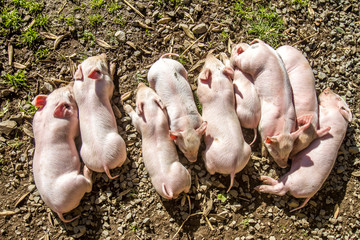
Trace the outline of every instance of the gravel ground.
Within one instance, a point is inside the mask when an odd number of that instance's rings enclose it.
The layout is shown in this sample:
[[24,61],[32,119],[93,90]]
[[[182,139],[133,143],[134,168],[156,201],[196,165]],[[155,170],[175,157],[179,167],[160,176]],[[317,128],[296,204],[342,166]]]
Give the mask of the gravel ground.
[[[0,1],[1,10],[0,63],[1,80],[0,91],[1,100],[0,147],[0,238],[5,239],[168,239],[360,239],[360,168],[359,83],[360,65],[359,61],[360,27],[359,2],[343,0],[335,1],[258,1],[246,2],[242,6],[240,1],[165,1],[120,1],[108,1],[99,5],[102,1],[73,1],[59,0],[43,2],[39,11],[31,8],[22,1]],[[141,155],[141,139],[122,107],[124,103],[135,105],[135,88],[140,81],[146,82],[147,69],[165,52],[184,53],[180,60],[188,70],[191,87],[195,90],[197,78],[207,52],[229,52],[233,43],[250,42],[256,38],[261,38],[275,48],[285,44],[291,45],[302,51],[309,61],[314,72],[318,94],[327,87],[345,98],[353,113],[353,120],[350,124],[333,170],[321,189],[302,210],[290,213],[291,209],[302,203],[303,199],[296,199],[289,195],[281,197],[258,193],[253,188],[259,184],[258,176],[263,175],[276,177],[285,174],[289,169],[280,169],[271,160],[260,157],[260,140],[255,143],[251,159],[245,169],[236,175],[234,186],[227,195],[226,190],[230,181],[229,177],[218,174],[211,176],[206,170],[200,156],[196,163],[189,163],[179,151],[181,162],[191,171],[192,187],[189,193],[171,201],[162,199],[154,190],[144,166]],[[32,168],[34,145],[31,123],[34,110],[29,103],[38,93],[47,94],[70,81],[77,65],[87,57],[107,52],[108,59],[116,63],[115,90],[112,100],[120,134],[126,142],[129,159],[123,166],[112,171],[121,177],[110,181],[105,174],[93,173],[94,186],[92,192],[85,195],[79,207],[64,216],[68,218],[81,214],[80,218],[66,225],[43,203],[34,183]],[[282,22],[261,34],[249,31],[259,19],[261,6],[276,14]],[[14,75],[20,71],[24,72],[28,87],[8,84],[6,74]],[[3,16],[17,8],[21,19],[19,26],[5,27],[7,18]],[[23,36],[30,25],[41,35],[33,42]],[[47,25],[36,20],[41,14],[48,17]],[[250,142],[253,134],[251,130],[244,130],[246,140]],[[140,13],[135,12],[129,5],[133,6]],[[9,65],[9,55],[14,57]]]

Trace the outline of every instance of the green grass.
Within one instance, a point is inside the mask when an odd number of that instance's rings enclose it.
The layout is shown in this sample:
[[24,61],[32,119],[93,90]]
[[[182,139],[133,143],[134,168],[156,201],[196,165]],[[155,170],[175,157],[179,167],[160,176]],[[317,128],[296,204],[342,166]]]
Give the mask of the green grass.
[[28,1],[24,0],[12,0],[12,1],[15,5],[16,6],[24,8],[26,10],[31,13],[37,13],[41,12],[41,11],[44,7],[44,3],[39,1],[33,0]]
[[39,14],[36,18],[36,25],[41,26],[47,26],[48,24],[49,17],[41,14]]
[[245,227],[249,226],[249,219],[245,219],[239,224]]
[[291,0],[291,3],[295,5],[298,4],[302,7],[304,7],[308,5],[310,1],[308,0]]
[[[276,11],[268,6],[264,6],[260,5],[255,9],[251,10],[250,8],[245,6],[245,0],[236,0],[234,4],[234,11],[237,16],[242,20],[241,22],[245,25],[249,34],[254,35],[255,38],[258,38],[266,42],[275,48],[278,44],[281,36],[281,33],[284,28],[283,23],[280,17],[276,12]],[[305,0],[298,0],[301,1],[307,1]]]
[[113,19],[115,23],[119,24],[120,26],[124,26],[126,22],[125,22],[121,16],[118,16]]
[[113,4],[112,2],[108,8],[108,12],[111,13],[111,14],[116,12],[117,10],[121,9],[121,6],[117,3],[113,2]]
[[225,194],[218,194],[217,197],[223,204],[227,199],[229,197]]
[[134,222],[130,224],[130,227],[132,231],[136,231],[138,228],[137,222]]
[[70,26],[76,25],[75,24],[75,17],[73,16],[69,16],[71,17],[68,17],[64,19],[66,24]]
[[1,11],[1,20],[2,18],[1,24],[7,29],[14,29],[14,30],[18,29],[21,25],[22,20],[20,15],[17,9],[15,9],[11,11],[9,9],[5,8]]
[[35,44],[39,39],[39,35],[40,36],[38,32],[32,28],[28,28],[24,33],[20,35],[20,36],[22,43],[27,44],[25,45],[31,46]]
[[7,83],[17,88],[21,87],[23,88],[27,88],[29,87],[26,82],[27,82],[26,74],[24,71],[20,71],[13,75],[8,73],[3,76],[3,77]]
[[94,14],[89,16],[89,21],[90,25],[95,26],[103,22],[103,17],[99,14]]
[[201,116],[202,112],[202,106],[198,97],[196,93],[195,91],[193,95],[194,95],[194,100],[197,107],[198,111]]
[[[21,105],[23,104],[19,103],[19,108],[20,112],[23,112],[27,114],[27,115],[34,116],[34,115],[36,112],[40,107],[35,107],[37,106],[32,105],[31,101],[29,100],[30,96],[28,94],[28,99],[25,103],[25,104]],[[27,105],[28,105],[28,108],[26,109],[22,106]]]
[[35,57],[38,59],[43,59],[47,57],[48,57],[49,54],[48,54],[50,50],[50,48],[41,48],[43,49],[38,49],[35,53]]
[[83,39],[91,44],[89,45],[92,46],[95,44],[95,37],[90,31],[86,30],[84,30],[82,38]]
[[227,32],[223,31],[219,34],[222,36],[222,41],[225,42],[229,39],[230,36]]
[[95,9],[98,8],[98,9],[103,8],[101,7],[105,4],[105,0],[92,0],[91,3],[91,8]]

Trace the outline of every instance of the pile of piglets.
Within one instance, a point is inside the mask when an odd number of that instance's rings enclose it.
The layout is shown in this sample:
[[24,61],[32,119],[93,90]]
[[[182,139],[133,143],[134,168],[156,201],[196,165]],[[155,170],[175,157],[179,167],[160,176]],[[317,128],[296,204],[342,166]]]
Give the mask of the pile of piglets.
[[[197,161],[199,148],[203,137],[206,146],[201,155],[209,174],[219,173],[230,175],[229,191],[233,185],[235,175],[245,167],[251,157],[251,147],[260,133],[263,156],[269,154],[282,169],[288,166],[288,158],[292,159],[291,171],[278,180],[265,176],[259,177],[263,184],[254,188],[260,192],[282,195],[289,191],[296,198],[306,198],[304,203],[293,211],[302,208],[319,189],[330,173],[345,135],[348,123],[352,120],[351,111],[343,99],[329,89],[325,89],[319,96],[320,105],[317,100],[314,77],[310,65],[301,52],[290,46],[282,46],[276,50],[257,38],[249,44],[241,43],[234,46],[230,59],[225,53],[221,53],[222,62],[212,54],[208,54],[198,78],[197,95],[202,106],[202,117],[198,112],[184,66],[179,62],[168,57],[179,55],[171,53],[164,54],[153,64],[148,73],[149,88],[143,83],[138,84],[135,110],[129,105],[125,105],[124,109],[132,119],[132,123],[142,136],[142,151],[144,163],[156,191],[166,199],[176,198],[183,192],[189,192],[191,185],[191,174],[179,161],[177,147],[191,163]],[[105,172],[110,179],[117,178],[109,173],[111,169],[121,166],[126,159],[125,142],[118,133],[116,121],[110,102],[114,88],[106,56],[102,55],[90,57],[80,64],[74,76],[75,82],[56,90],[49,95],[37,95],[32,104],[40,108],[34,116],[33,125],[35,141],[34,170],[35,183],[43,200],[65,222],[73,221],[64,219],[63,214],[77,207],[85,192],[90,192],[92,187],[92,171]],[[254,139],[249,145],[245,140],[241,128],[254,129]],[[75,141],[81,135],[81,146],[79,155]],[[84,164],[81,174],[81,158]]]
[[[92,171],[101,172],[105,171],[109,178],[113,178],[109,170],[122,165],[126,159],[126,149],[125,142],[118,133],[116,121],[110,102],[113,92],[114,85],[109,73],[109,69],[105,54],[88,58],[79,65],[74,77],[75,82],[54,91],[48,96],[38,94],[31,104],[40,108],[36,113],[33,120],[33,127],[35,142],[35,151],[33,163],[33,171],[35,183],[44,202],[59,215],[60,219],[65,222],[70,222],[79,216],[69,220],[64,219],[63,214],[77,207],[85,192],[90,192],[92,188]],[[79,155],[74,139],[81,135],[82,142]],[[81,174],[81,165],[80,156],[84,163],[83,174]]]

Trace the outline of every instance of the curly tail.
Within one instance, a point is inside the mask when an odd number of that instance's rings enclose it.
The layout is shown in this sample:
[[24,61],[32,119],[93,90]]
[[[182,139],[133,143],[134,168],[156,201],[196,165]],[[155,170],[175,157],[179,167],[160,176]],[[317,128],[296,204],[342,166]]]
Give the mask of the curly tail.
[[62,213],[57,212],[57,213],[59,217],[64,223],[68,223],[71,222],[76,219],[80,217],[80,215],[77,216],[69,220],[67,220],[64,218]]

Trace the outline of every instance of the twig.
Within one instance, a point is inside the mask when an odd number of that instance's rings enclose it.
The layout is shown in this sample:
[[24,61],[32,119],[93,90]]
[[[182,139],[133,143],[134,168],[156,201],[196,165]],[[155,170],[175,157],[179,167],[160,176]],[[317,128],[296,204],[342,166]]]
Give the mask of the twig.
[[145,18],[145,16],[139,11],[128,2],[125,0],[123,0],[125,3],[126,4],[132,9],[139,15],[143,18]]
[[64,3],[57,13],[58,14],[60,14],[66,5],[67,3],[67,1],[64,2]]
[[14,206],[14,208],[16,208],[20,202],[24,200],[30,193],[31,192],[29,192],[25,194],[19,198],[16,202]]
[[303,39],[298,41],[291,45],[293,46],[298,44],[318,34],[316,33]]
[[214,230],[213,226],[211,224],[206,215],[202,215],[206,218],[205,219],[207,222],[211,230]]
[[189,204],[189,215],[191,215],[191,203],[189,195],[186,194]]
[[191,45],[187,47],[181,55],[180,53],[180,57],[184,55],[190,48],[200,40],[205,37],[212,27],[212,25],[210,25],[207,31],[201,36],[197,39],[191,44],[189,44]]
[[182,228],[186,221],[191,217],[196,215],[200,215],[204,213],[202,212],[197,212],[199,213],[195,213],[188,216],[181,225],[178,230],[174,235],[172,238],[173,240]]

